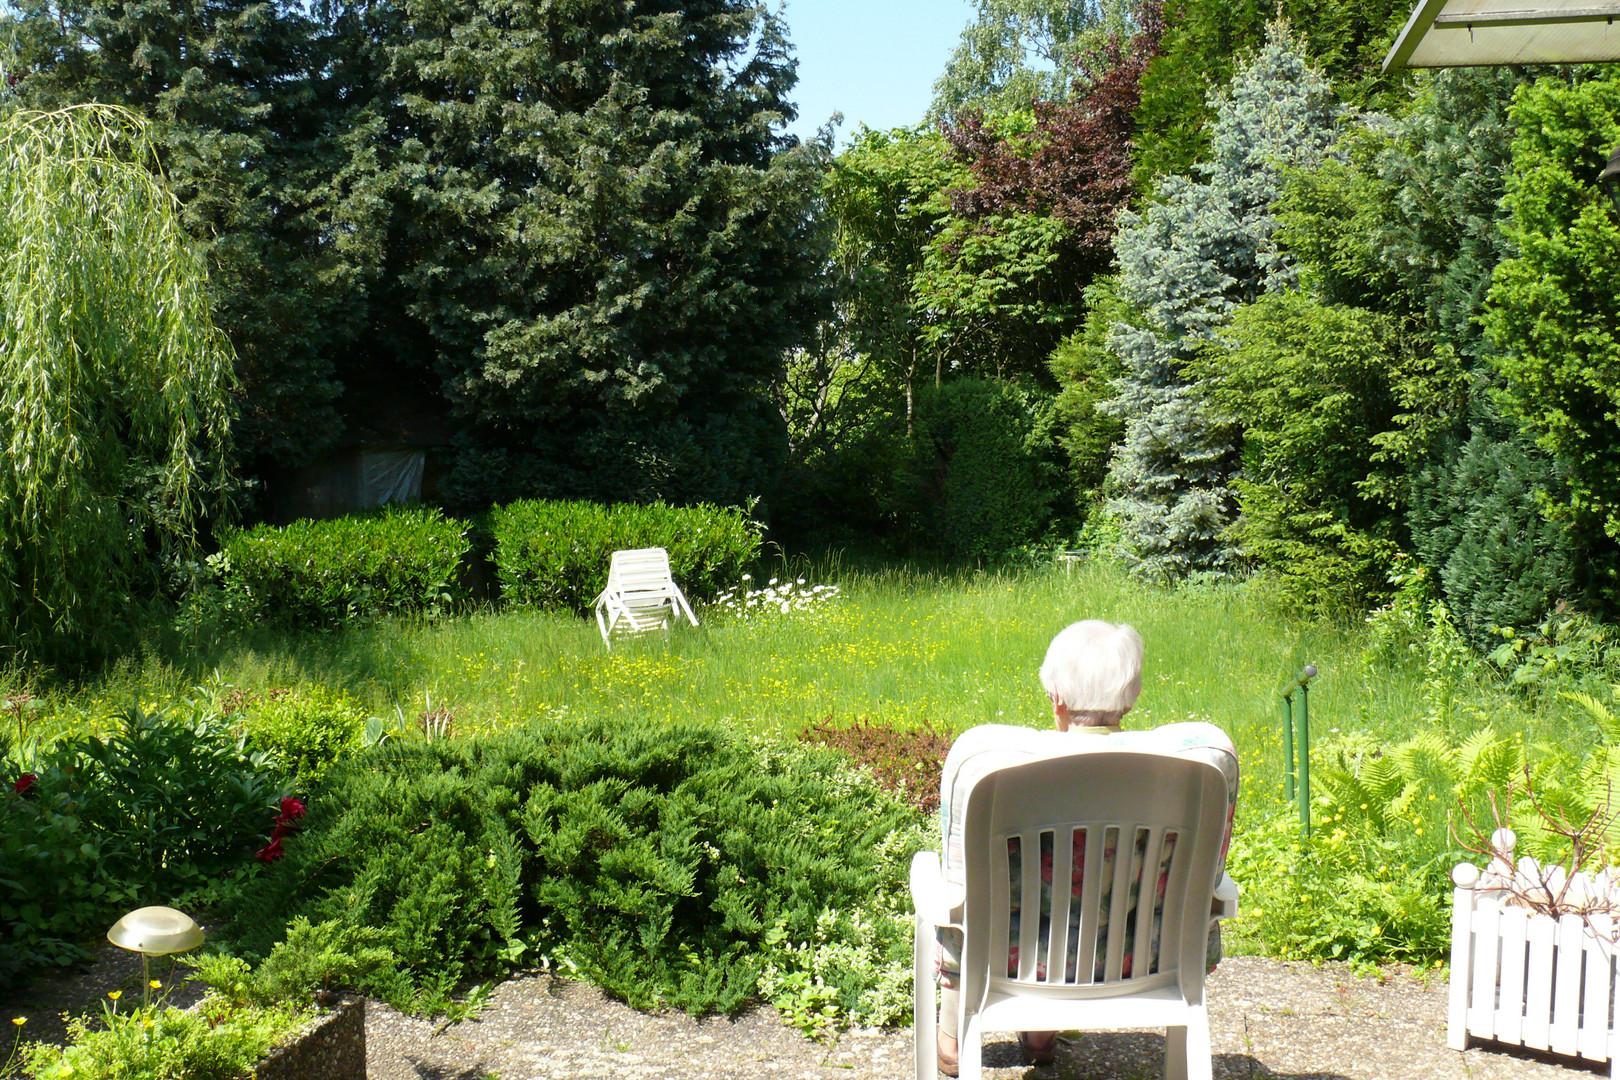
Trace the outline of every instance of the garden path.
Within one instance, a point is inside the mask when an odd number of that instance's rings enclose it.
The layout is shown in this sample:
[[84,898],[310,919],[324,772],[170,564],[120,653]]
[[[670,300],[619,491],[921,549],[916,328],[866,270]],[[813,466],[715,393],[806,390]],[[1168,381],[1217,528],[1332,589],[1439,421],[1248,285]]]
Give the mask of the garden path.
[[[494,990],[479,1018],[443,1029],[371,1002],[367,1022],[369,1080],[590,1080],[716,1080],[747,1077],[768,1080],[903,1080],[911,1074],[910,1031],[851,1031],[824,1045],[806,1039],[768,1010],[757,1010],[736,1020],[694,1020],[681,1014],[647,1015],[608,1000],[588,985],[536,976],[513,979]],[[1511,1080],[1574,1080],[1608,1073],[1605,1069],[1478,1048],[1460,1054],[1445,1047],[1446,986],[1438,978],[1425,982],[1397,971],[1380,980],[1356,977],[1341,965],[1311,965],[1237,956],[1224,962],[1209,984],[1217,1079],[1228,1080],[1447,1080],[1466,1077]],[[1160,1076],[1164,1040],[1161,1034],[1121,1033],[1063,1039],[1053,1067],[1023,1068],[1013,1040],[994,1042],[986,1047],[986,1075],[994,1080],[1134,1080]]]

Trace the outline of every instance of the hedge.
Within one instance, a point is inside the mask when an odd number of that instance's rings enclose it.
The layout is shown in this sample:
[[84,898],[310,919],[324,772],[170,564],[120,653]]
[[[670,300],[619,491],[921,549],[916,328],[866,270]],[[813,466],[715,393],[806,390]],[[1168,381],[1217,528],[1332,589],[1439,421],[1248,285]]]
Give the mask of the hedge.
[[744,570],[756,560],[760,546],[759,529],[742,510],[704,505],[679,509],[662,503],[606,506],[597,503],[531,500],[515,502],[492,511],[493,557],[505,602],[514,606],[586,612],[605,585],[612,553],[623,548],[664,547],[669,553],[673,576],[685,595],[694,603],[711,599],[725,587],[737,584]]
[[431,508],[390,506],[374,512],[320,521],[303,520],[281,527],[262,525],[226,536],[219,561],[221,583],[234,608],[253,619],[300,627],[330,627],[354,616],[437,611],[456,597],[458,568],[469,547],[464,525]]

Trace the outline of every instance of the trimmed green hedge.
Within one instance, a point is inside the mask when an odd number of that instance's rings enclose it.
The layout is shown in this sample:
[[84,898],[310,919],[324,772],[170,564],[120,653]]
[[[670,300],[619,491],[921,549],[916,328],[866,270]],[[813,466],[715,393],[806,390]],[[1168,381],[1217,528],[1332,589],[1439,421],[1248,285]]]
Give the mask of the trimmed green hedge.
[[458,568],[469,547],[465,525],[430,508],[389,506],[375,512],[320,521],[304,520],[282,527],[263,525],[228,535],[216,563],[231,608],[247,618],[303,627],[335,626],[350,617],[438,610],[455,598]]
[[692,603],[710,599],[724,588],[737,584],[744,570],[756,560],[761,543],[758,529],[742,510],[703,505],[681,509],[661,503],[605,506],[593,502],[519,501],[493,510],[491,517],[495,565],[506,603],[518,606],[586,612],[606,582],[611,555],[616,550],[658,546],[668,550],[673,577]]

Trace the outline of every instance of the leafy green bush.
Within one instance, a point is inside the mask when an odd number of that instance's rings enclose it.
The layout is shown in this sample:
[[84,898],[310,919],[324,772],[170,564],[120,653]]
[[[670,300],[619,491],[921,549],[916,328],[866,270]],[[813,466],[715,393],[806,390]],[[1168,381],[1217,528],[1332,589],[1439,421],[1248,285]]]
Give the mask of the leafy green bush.
[[[1302,841],[1293,814],[1283,810],[1234,838],[1230,873],[1245,886],[1244,920],[1240,927],[1267,954],[1288,958],[1431,963],[1442,960],[1450,951],[1449,874],[1455,863],[1470,858],[1475,833],[1489,833],[1497,824],[1491,805],[1492,796],[1519,838],[1518,851],[1548,863],[1568,858],[1569,842],[1550,824],[1561,816],[1578,823],[1609,801],[1609,772],[1620,760],[1612,750],[1602,746],[1582,760],[1562,746],[1530,744],[1485,728],[1454,744],[1432,730],[1392,747],[1361,734],[1326,740],[1313,751],[1317,795],[1311,838]],[[1620,734],[1620,724],[1599,716],[1604,706],[1584,703],[1607,734]],[[1509,799],[1509,792],[1528,783],[1537,798]]]
[[1243,886],[1243,908],[1232,949],[1291,959],[1338,960],[1361,964],[1403,961],[1422,964],[1443,958],[1449,950],[1449,872],[1460,853],[1439,853],[1403,834],[1370,835],[1317,820],[1311,841],[1300,840],[1298,820],[1284,810],[1247,829],[1241,841],[1235,838],[1227,869]]
[[330,764],[360,747],[369,715],[366,710],[346,694],[313,684],[294,689],[246,696],[232,714],[233,725],[254,748],[274,755],[276,760],[308,784],[317,782]]
[[9,982],[42,965],[65,965],[85,956],[80,942],[103,931],[120,912],[143,903],[172,903],[189,892],[227,890],[232,870],[246,862],[269,831],[282,795],[277,774],[265,754],[252,752],[219,717],[203,714],[146,714],[132,708],[115,736],[66,741],[39,755],[32,784],[22,793],[9,783],[0,798],[0,977]]
[[1325,303],[1306,292],[1280,290],[1267,293],[1235,313],[1229,332],[1237,348],[1203,352],[1188,368],[1208,380],[1212,400],[1244,429],[1244,477],[1233,481],[1242,515],[1234,527],[1245,556],[1263,563],[1289,601],[1317,615],[1365,610],[1369,599],[1381,600],[1387,563],[1394,552],[1395,515],[1368,488],[1387,468],[1380,465],[1379,434],[1388,430],[1397,407],[1390,390],[1391,373],[1407,360],[1399,353],[1398,321],[1362,309]]
[[1553,689],[1592,681],[1611,682],[1620,668],[1620,648],[1613,642],[1612,630],[1583,613],[1561,604],[1546,616],[1539,625],[1522,634],[1506,626],[1498,631],[1500,643],[1486,658],[1507,675],[1510,684],[1519,687]]
[[228,606],[238,619],[265,620],[293,627],[332,627],[353,616],[442,611],[456,595],[457,570],[469,547],[464,525],[431,508],[390,506],[378,511],[322,521],[303,520],[281,527],[262,525],[226,536],[220,555],[213,559]]
[[[826,911],[859,912],[877,896],[903,889],[906,858],[882,847],[886,837],[915,823],[915,815],[826,751],[742,740],[710,727],[653,728],[547,721],[529,729],[480,739],[384,744],[340,763],[329,772],[321,798],[312,799],[304,835],[232,908],[243,952],[264,956],[294,918],[383,931],[372,945],[392,951],[398,966],[363,977],[365,990],[405,1006],[428,1009],[443,1002],[457,982],[541,960],[582,974],[612,995],[636,1005],[734,1013],[756,995],[770,943],[811,942]],[[838,986],[835,1006],[845,1014],[870,1015],[876,967],[904,967],[910,954],[908,923],[887,913],[878,918],[871,949],[881,960]]]
[[1124,372],[1118,356],[1106,346],[1113,327],[1139,317],[1119,293],[1116,277],[1100,277],[1085,289],[1086,314],[1082,328],[1061,341],[1048,359],[1048,367],[1061,388],[1054,405],[1059,441],[1068,455],[1072,485],[1084,497],[1101,490],[1110,460],[1123,435],[1123,424],[1118,418],[1098,410],[1098,406],[1112,396],[1113,383]]
[[745,569],[756,560],[760,545],[759,527],[740,509],[709,506],[673,507],[660,503],[605,506],[597,503],[527,500],[496,508],[491,516],[495,564],[505,602],[518,606],[586,612],[606,582],[612,551],[657,546],[668,550],[672,575],[693,604],[713,598],[721,589],[737,583]]

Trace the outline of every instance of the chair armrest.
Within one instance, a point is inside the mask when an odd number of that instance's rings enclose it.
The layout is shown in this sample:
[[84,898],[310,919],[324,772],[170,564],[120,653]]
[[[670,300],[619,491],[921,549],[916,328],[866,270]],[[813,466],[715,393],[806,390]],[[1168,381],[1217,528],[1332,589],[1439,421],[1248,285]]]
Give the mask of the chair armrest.
[[1215,888],[1211,912],[1212,919],[1220,919],[1235,918],[1238,914],[1240,890],[1228,873],[1223,873]]
[[914,857],[910,872],[910,890],[916,914],[935,926],[959,925],[962,917],[962,906],[965,900],[965,888],[946,883],[941,870],[939,853],[931,851],[920,851]]

